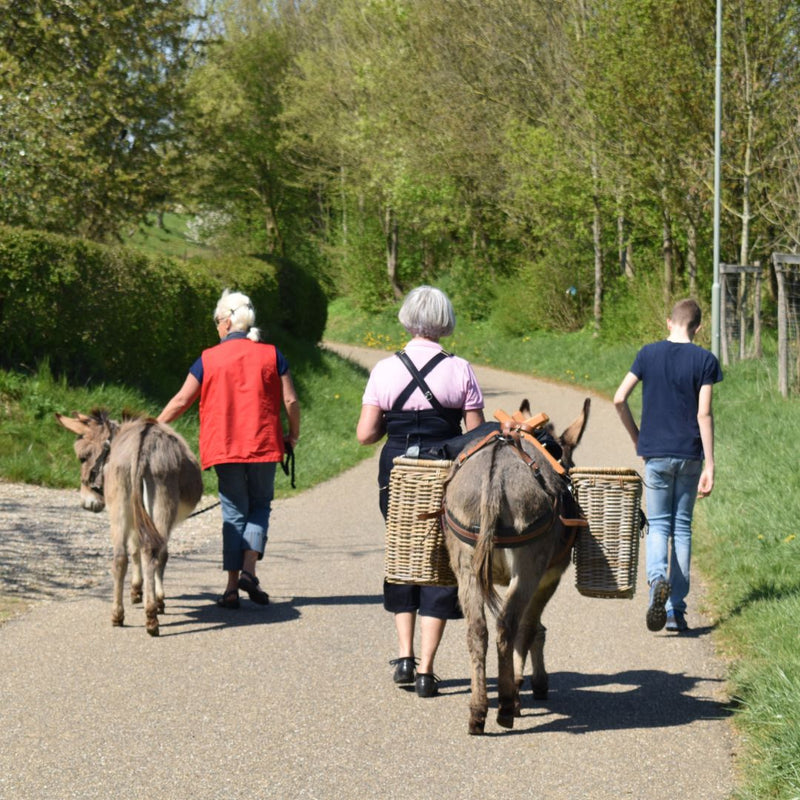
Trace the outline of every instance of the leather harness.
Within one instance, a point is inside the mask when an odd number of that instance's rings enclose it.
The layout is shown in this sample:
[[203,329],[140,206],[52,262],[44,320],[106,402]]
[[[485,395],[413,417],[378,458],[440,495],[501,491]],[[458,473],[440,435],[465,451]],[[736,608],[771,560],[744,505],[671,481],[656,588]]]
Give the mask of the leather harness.
[[[559,495],[552,500],[552,507],[520,531],[508,525],[494,529],[493,544],[499,548],[513,548],[520,547],[549,530],[554,523],[557,516],[571,532],[564,547],[552,557],[550,564],[554,565],[569,555],[577,535],[577,528],[587,526],[588,522],[582,518],[565,518],[562,513],[562,501]],[[531,470],[542,488],[547,489],[538,464],[523,448],[521,441],[523,437],[538,444],[532,434],[535,428],[547,421],[547,417],[542,414],[543,420],[530,420],[526,423],[520,423],[514,420],[505,421],[502,430],[491,433],[460,454],[455,461],[453,470],[444,487],[469,458],[486,447],[502,445],[509,446]],[[441,520],[442,526],[447,528],[461,541],[471,546],[477,543],[480,532],[480,525],[464,526],[446,507],[446,491],[442,501]],[[557,462],[559,474],[569,480],[562,465]],[[553,459],[540,445],[540,449],[552,463]]]

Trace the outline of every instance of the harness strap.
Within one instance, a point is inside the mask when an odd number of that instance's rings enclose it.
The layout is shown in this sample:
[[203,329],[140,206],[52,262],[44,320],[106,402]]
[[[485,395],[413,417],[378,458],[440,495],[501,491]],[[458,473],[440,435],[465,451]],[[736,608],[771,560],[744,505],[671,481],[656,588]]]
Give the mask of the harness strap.
[[541,414],[522,423],[520,423],[505,412],[498,409],[494,414],[495,418],[502,424],[504,433],[506,430],[517,432],[538,449],[547,459],[551,465],[559,475],[564,475],[566,471],[562,464],[550,454],[532,433],[536,428],[541,427],[549,420],[546,414]]
[[[554,520],[558,503],[556,498],[552,508],[547,511],[536,520],[525,527],[522,531],[518,532],[512,527],[503,526],[496,528],[493,538],[494,546],[500,548],[513,548],[522,546],[551,528]],[[466,527],[451,514],[445,505],[442,515],[442,525],[447,527],[458,539],[471,546],[475,545],[479,538],[480,528],[476,525]]]
[[92,466],[87,482],[88,487],[102,497],[104,496],[104,482],[102,478],[104,466],[110,451],[112,432],[103,444],[101,452]]

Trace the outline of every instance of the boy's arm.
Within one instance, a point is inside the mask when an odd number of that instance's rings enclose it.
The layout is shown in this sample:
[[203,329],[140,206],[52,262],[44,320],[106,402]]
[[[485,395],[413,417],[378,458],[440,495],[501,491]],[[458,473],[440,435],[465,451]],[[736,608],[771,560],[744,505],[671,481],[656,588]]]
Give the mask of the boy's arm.
[[704,497],[710,495],[713,489],[715,468],[714,455],[714,429],[712,409],[712,384],[708,384],[701,387],[698,399],[698,413],[697,417],[704,455],[704,463],[698,487],[698,497]]
[[628,372],[615,393],[613,402],[620,418],[635,446],[638,446],[639,429],[634,419],[627,400],[639,380],[637,376],[631,372]]

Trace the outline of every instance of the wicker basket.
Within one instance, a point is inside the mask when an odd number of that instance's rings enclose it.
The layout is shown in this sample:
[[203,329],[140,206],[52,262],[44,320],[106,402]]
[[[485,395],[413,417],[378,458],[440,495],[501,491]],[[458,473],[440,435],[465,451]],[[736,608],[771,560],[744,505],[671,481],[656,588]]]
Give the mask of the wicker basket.
[[576,572],[576,587],[582,595],[601,598],[632,598],[635,594],[641,524],[641,512],[642,480],[636,471],[631,469],[575,468],[570,473],[577,500],[589,523],[589,527],[579,530],[574,552]]
[[389,486],[389,504],[386,524],[385,577],[389,583],[419,584],[449,586],[458,583],[451,568],[439,517],[419,519],[421,515],[441,510],[444,481],[449,473],[452,460],[421,460],[399,457],[394,459]]

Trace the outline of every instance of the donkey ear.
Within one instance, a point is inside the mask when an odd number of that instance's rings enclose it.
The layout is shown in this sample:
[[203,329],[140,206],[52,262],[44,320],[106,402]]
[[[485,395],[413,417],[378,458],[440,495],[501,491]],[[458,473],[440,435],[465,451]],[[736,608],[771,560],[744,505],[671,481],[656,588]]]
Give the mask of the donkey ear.
[[90,418],[83,415],[76,415],[77,417],[70,417],[55,412],[56,421],[63,427],[79,436],[86,435],[89,431],[89,427],[87,423]]
[[588,421],[591,402],[591,398],[587,397],[584,402],[581,413],[561,435],[560,438],[562,445],[571,450],[577,447],[581,440]]

